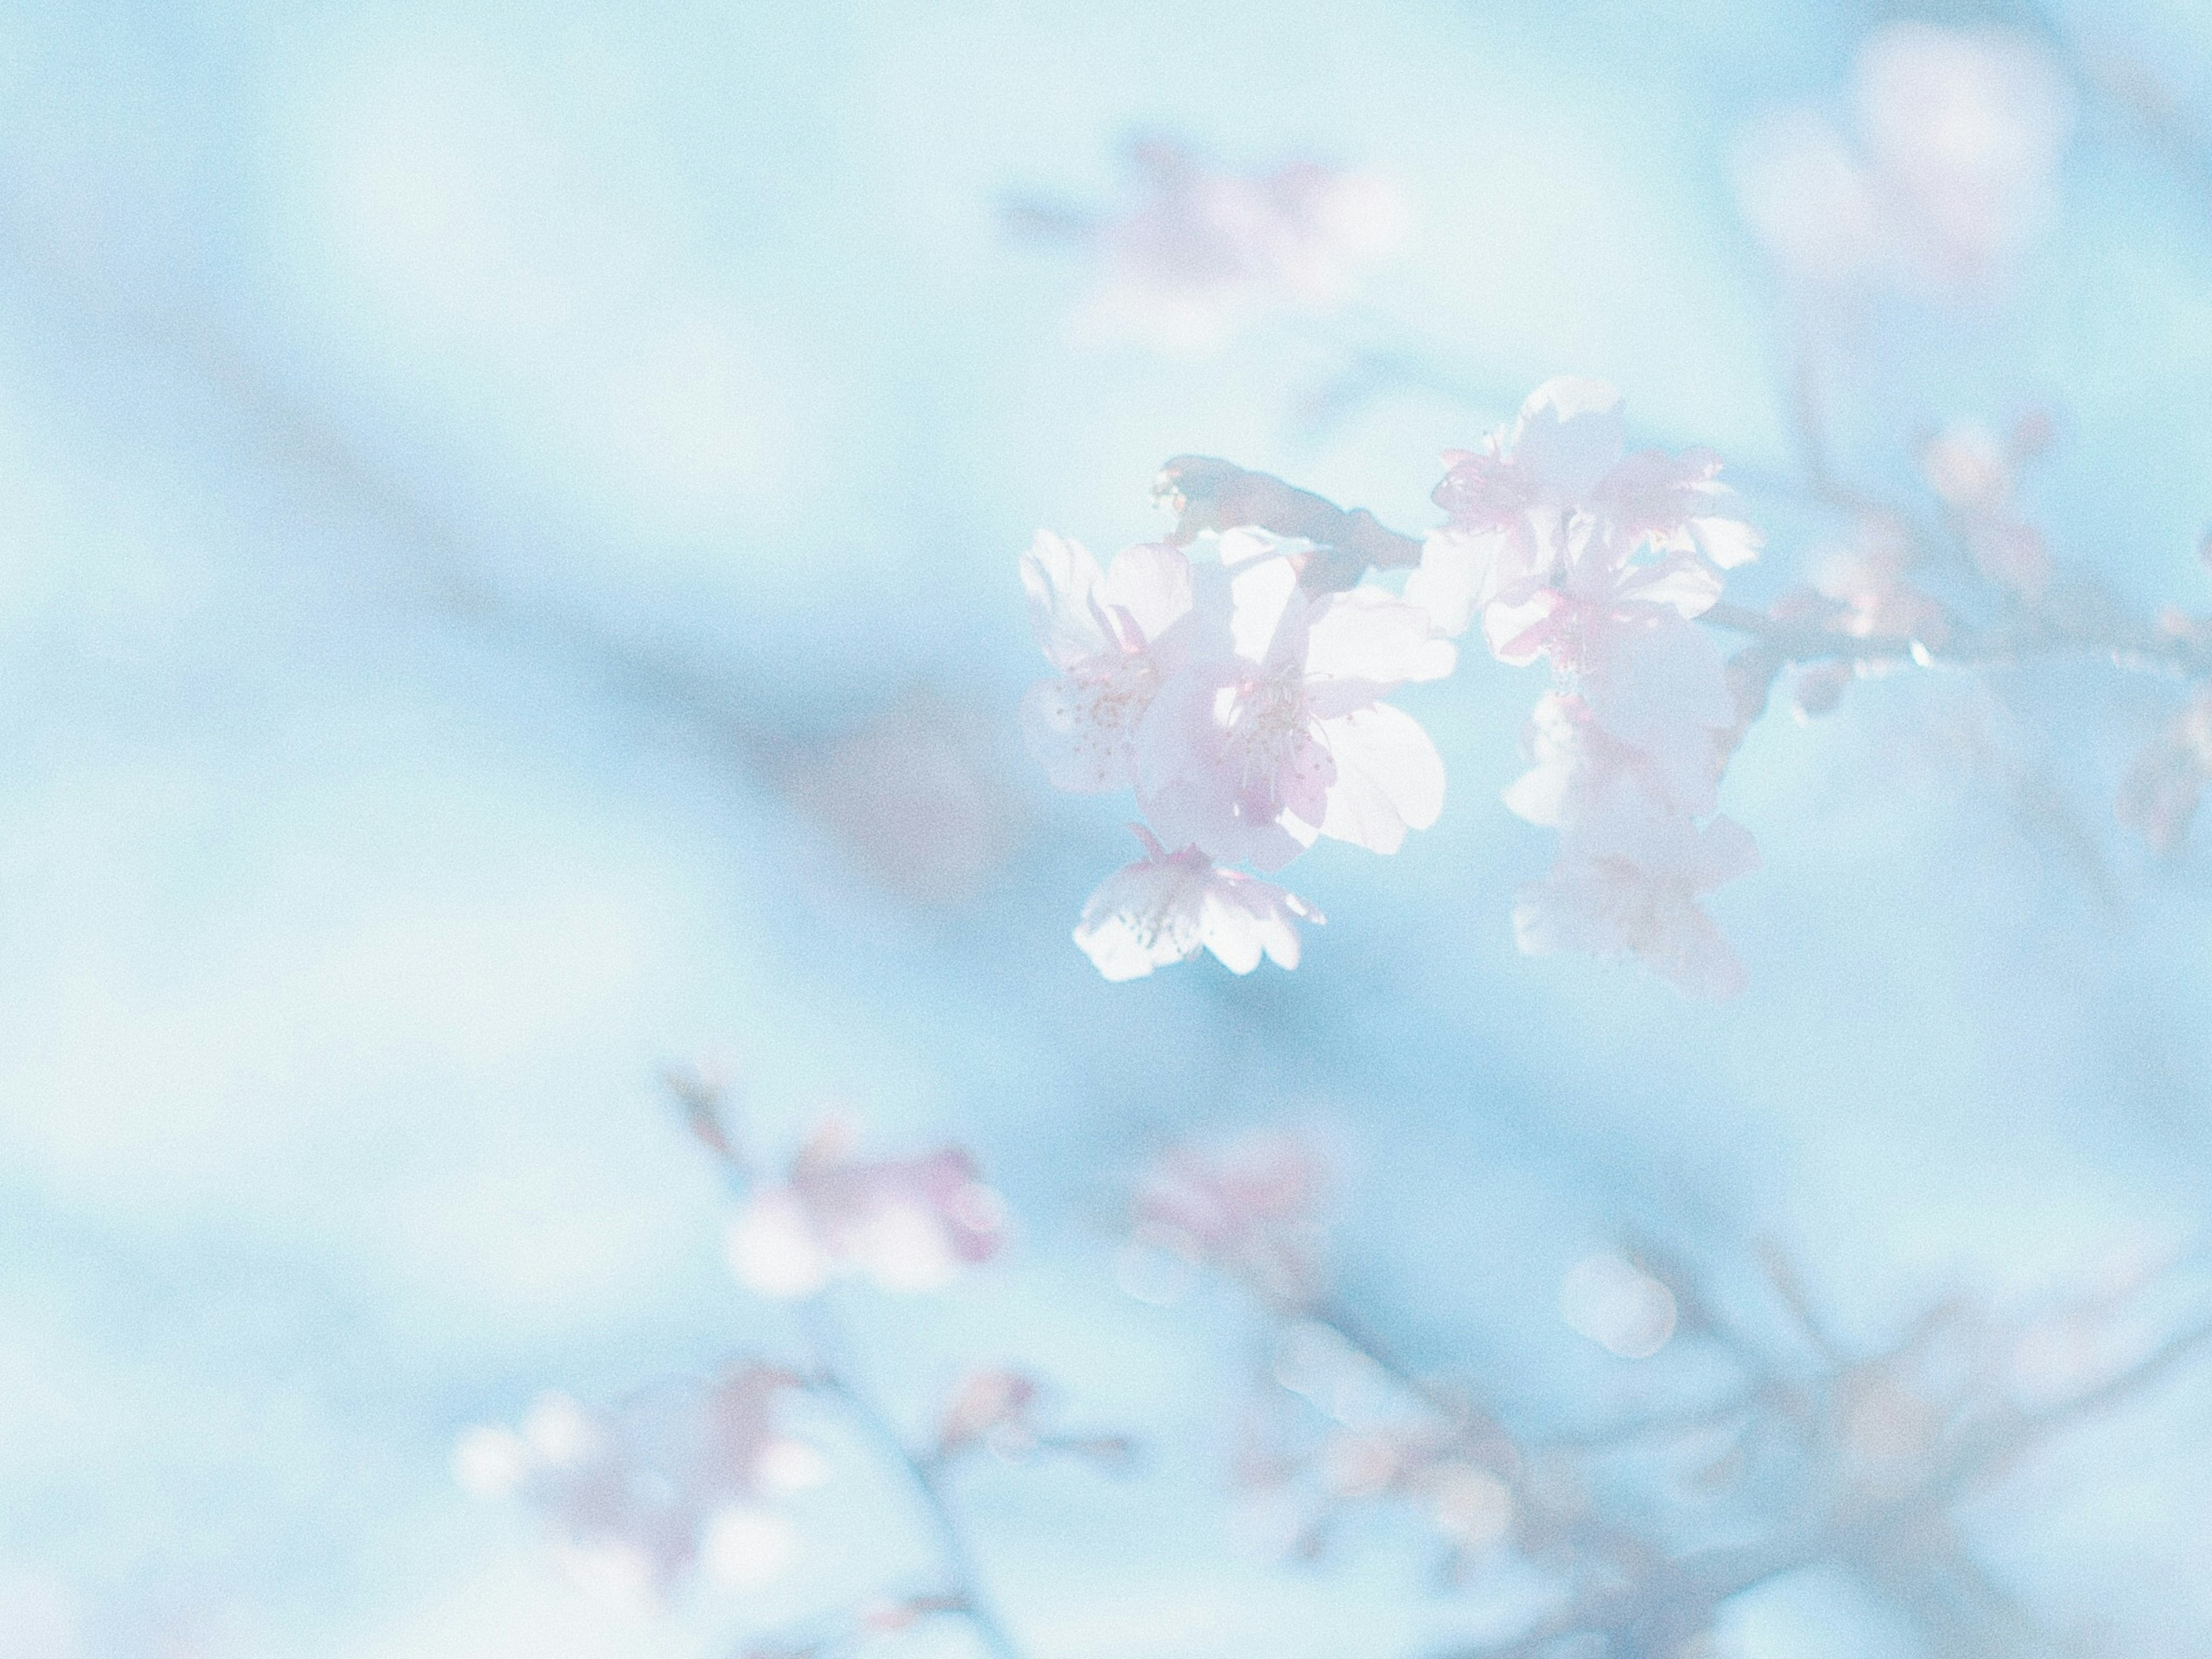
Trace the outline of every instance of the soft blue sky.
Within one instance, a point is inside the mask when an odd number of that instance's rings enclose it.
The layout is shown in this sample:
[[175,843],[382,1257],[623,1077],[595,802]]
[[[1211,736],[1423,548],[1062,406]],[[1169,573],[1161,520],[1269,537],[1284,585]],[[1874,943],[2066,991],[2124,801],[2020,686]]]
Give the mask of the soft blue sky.
[[[852,1302],[885,1391],[917,1413],[966,1356],[1027,1360],[1060,1381],[1073,1421],[1135,1429],[1154,1449],[1138,1476],[994,1472],[973,1491],[980,1549],[1040,1659],[1389,1659],[1491,1616],[1483,1595],[1437,1598],[1386,1533],[1318,1571],[1279,1567],[1221,1491],[1232,1402],[1251,1351],[1233,1299],[1149,1310],[1114,1289],[1111,1231],[1127,1175],[1177,1132],[1291,1120],[1340,1149],[1348,1285],[1412,1353],[1467,1358],[1532,1421],[1594,1417],[1641,1381],[1558,1324],[1559,1274],[1626,1224],[1723,1256],[1759,1230],[1790,1240],[1841,1326],[1875,1337],[1948,1282],[2023,1296],[2116,1241],[2191,1237],[2207,1201],[2212,873],[2201,845],[2158,862],[2109,827],[2114,781],[2179,693],[2090,667],[1992,684],[1913,675],[1859,686],[1833,720],[1763,725],[1726,787],[1766,864],[1717,902],[1753,988],[1715,1009],[1621,967],[1515,955],[1507,909],[1547,845],[1497,804],[1536,682],[1485,662],[1405,696],[1452,768],[1445,819],[1389,861],[1332,845],[1297,872],[1330,919],[1297,974],[1234,980],[1209,963],[1109,988],[1066,939],[1085,893],[1125,851],[1116,803],[1052,797],[1010,742],[1012,703],[1035,672],[1013,559],[1040,523],[1108,547],[1152,532],[1151,472],[1176,452],[1226,453],[1421,526],[1440,448],[1469,442],[1554,373],[1614,380],[1641,435],[1782,470],[1785,309],[1728,191],[1741,123],[1774,103],[1840,100],[1851,45],[1884,9],[1812,3],[1000,4],[137,4],[0,3],[0,1654],[139,1655],[159,1626],[225,1659],[586,1659],[718,1653],[716,1632],[812,1607],[912,1547],[849,1477],[803,1571],[758,1606],[702,1603],[661,1624],[587,1608],[551,1571],[525,1517],[464,1499],[446,1468],[453,1434],[555,1385],[599,1395],[791,1334],[720,1267],[721,1196],[654,1095],[662,1063],[726,1054],[779,1146],[834,1096],[895,1146],[968,1138],[1024,1218],[1018,1253],[939,1304]],[[1836,382],[1839,453],[1865,483],[1905,491],[1917,434],[2047,402],[2063,435],[2031,500],[2058,547],[2138,601],[2212,607],[2195,543],[2212,512],[2212,204],[2095,105],[2063,167],[2062,216],[1991,307],[1876,307]],[[1240,164],[1310,151],[1388,170],[1415,204],[1417,243],[1342,324],[1273,326],[1199,362],[1074,341],[1081,270],[998,231],[1009,190],[1109,198],[1127,132],[1171,128]],[[2182,1649],[2212,1628],[2203,1378],[2045,1470],[2027,1517],[1988,1516],[1990,1557],[2031,1601]],[[956,902],[903,898],[835,836],[793,775],[919,688],[973,739],[1011,850]],[[1486,400],[1393,393],[1315,439],[1292,415],[1357,337],[1419,339]],[[1806,1580],[1743,1610],[1748,1659],[1904,1651],[1843,1589]],[[2110,904],[1942,737],[1972,724],[2057,780],[2109,867]],[[2207,112],[2212,33],[2183,0],[2079,8]],[[1755,596],[1808,568],[1837,527],[1783,504]],[[76,1607],[76,1648],[20,1634]]]

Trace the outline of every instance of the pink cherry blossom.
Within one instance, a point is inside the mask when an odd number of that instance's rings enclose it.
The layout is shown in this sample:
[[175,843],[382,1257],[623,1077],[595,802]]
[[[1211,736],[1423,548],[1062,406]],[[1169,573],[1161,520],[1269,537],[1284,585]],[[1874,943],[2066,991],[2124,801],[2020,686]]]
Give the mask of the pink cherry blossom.
[[1601,725],[1583,696],[1551,690],[1540,698],[1525,735],[1532,768],[1503,792],[1509,809],[1532,823],[1558,829],[1607,811],[1648,810],[1696,817],[1715,811],[1720,758],[1710,725],[1672,725],[1662,734],[1668,739],[1683,733],[1689,740],[1639,747]]
[[1192,582],[1188,561],[1178,549],[1144,544],[1124,550],[1103,574],[1086,549],[1074,541],[1040,530],[1021,567],[1033,626],[1046,656],[1060,676],[1035,684],[1023,700],[1024,738],[1057,787],[1084,793],[1129,787],[1135,777],[1135,732],[1159,685],[1165,663],[1158,644],[1192,609]]
[[1905,535],[1878,526],[1867,526],[1855,546],[1825,559],[1814,574],[1814,588],[1838,609],[1826,625],[1856,637],[1891,637],[1920,641],[1940,648],[1950,636],[1950,622],[1942,605],[1907,580],[1914,560],[1911,544]]
[[[1721,461],[1709,451],[1628,453],[1619,393],[1601,382],[1560,378],[1532,392],[1511,428],[1491,436],[1481,452],[1451,452],[1434,498],[1451,520],[1425,543],[1421,566],[1407,579],[1407,600],[1429,611],[1440,634],[1456,635],[1480,613],[1498,608],[1515,615],[1551,589],[1569,588],[1590,599],[1624,583],[1672,583],[1681,592],[1646,593],[1647,601],[1686,606],[1690,573],[1704,568],[1698,556],[1729,568],[1757,556],[1759,534],[1726,510],[1733,496],[1717,479]],[[1662,554],[1662,576],[1626,574],[1654,568],[1635,562],[1645,549]],[[1490,637],[1498,643],[1501,624],[1490,624]],[[1715,577],[1705,583],[1715,598],[1720,588]]]
[[940,1288],[963,1267],[991,1259],[1003,1245],[1006,1230],[1003,1204],[995,1192],[981,1182],[974,1158],[953,1146],[908,1160],[862,1161],[852,1156],[853,1128],[834,1115],[823,1123],[799,1152],[782,1182],[760,1185],[730,1227],[726,1253],[736,1277],[760,1294],[781,1300],[812,1297],[840,1273],[862,1273],[886,1290],[909,1293]]
[[2017,32],[1898,21],[1869,34],[1857,57],[1852,89],[1852,137],[1820,113],[1804,109],[1762,117],[1747,133],[1735,167],[1738,200],[1753,227],[1786,269],[1828,286],[1874,282],[1948,295],[1986,288],[2051,217],[2056,172],[2074,126],[2073,99],[2063,74],[2043,44]]
[[2200,693],[2136,756],[2123,783],[2116,807],[2121,822],[2142,835],[2155,850],[2168,853],[2180,843],[2198,807],[2204,789],[2212,781],[2212,693]]
[[2073,98],[2063,72],[2043,44],[2019,33],[1990,29],[1968,30],[1910,21],[1893,23],[1871,35],[1859,54],[1855,90],[1858,125],[1871,160],[1925,242],[1923,258],[1939,279],[1976,276],[2022,245],[2051,214],[2055,171],[2075,124]]
[[1133,1196],[1133,1211],[1136,1242],[1242,1278],[1268,1296],[1291,1303],[1308,1299],[1321,1290],[1319,1210],[1323,1195],[1325,1168],[1312,1146],[1291,1134],[1249,1133],[1216,1146],[1187,1144],[1170,1148],[1146,1172]]
[[1520,603],[1551,576],[1565,557],[1565,532],[1570,517],[1586,504],[1623,453],[1626,434],[1619,392],[1601,382],[1563,377],[1547,382],[1528,397],[1511,427],[1490,434],[1481,450],[1446,452],[1446,474],[1433,496],[1450,522],[1429,538],[1420,568],[1407,580],[1407,599],[1432,612],[1441,633],[1463,632],[1474,614],[1494,602]]
[[1138,800],[1164,842],[1267,871],[1279,868],[1323,834],[1385,853],[1396,851],[1407,829],[1428,828],[1442,811],[1443,764],[1422,728],[1381,699],[1401,684],[1449,674],[1455,658],[1450,644],[1432,638],[1426,613],[1371,586],[1315,596],[1302,587],[1292,560],[1279,555],[1249,560],[1223,579],[1227,624],[1163,684],[1139,732]]
[[518,1429],[489,1426],[471,1430],[456,1444],[455,1474],[465,1488],[478,1497],[515,1496],[539,1512],[552,1532],[563,1567],[589,1588],[634,1600],[664,1596],[697,1566],[739,1583],[771,1577],[793,1553],[789,1526],[764,1505],[776,1492],[810,1483],[821,1470],[818,1454],[778,1431],[775,1406],[800,1379],[775,1368],[747,1364],[706,1384],[676,1384],[645,1392],[607,1408],[592,1408],[561,1393],[541,1396]]
[[2040,532],[2013,510],[2020,463],[2048,435],[2039,423],[2031,421],[2008,443],[1983,427],[1968,422],[1953,426],[1923,446],[1920,461],[1930,487],[1951,511],[1953,521],[1978,568],[1990,581],[2030,599],[2041,597],[2052,578],[2052,562]]
[[1744,985],[1743,969],[1697,899],[1758,866],[1757,848],[1747,831],[1723,816],[1700,826],[1685,816],[1638,811],[1604,811],[1577,823],[1564,836],[1559,860],[1543,880],[1523,892],[1513,915],[1516,941],[1525,953],[1582,952],[1603,956],[1632,955],[1686,991],[1714,998],[1732,995]]
[[1087,902],[1073,938],[1106,979],[1117,981],[1149,975],[1157,966],[1188,960],[1206,949],[1239,975],[1252,971],[1263,954],[1285,969],[1297,967],[1301,945],[1293,919],[1321,924],[1322,916],[1292,893],[1263,880],[1217,865],[1194,847],[1172,854],[1143,826],[1134,826],[1147,856],[1109,876]]
[[1240,328],[1274,309],[1329,310],[1347,297],[1361,270],[1395,251],[1407,234],[1407,211],[1397,190],[1379,178],[1302,161],[1267,173],[1241,173],[1210,166],[1176,143],[1152,139],[1132,152],[1146,199],[1091,231],[1103,269],[1086,321],[1098,333],[1137,337],[1176,352],[1197,353],[1217,349]]

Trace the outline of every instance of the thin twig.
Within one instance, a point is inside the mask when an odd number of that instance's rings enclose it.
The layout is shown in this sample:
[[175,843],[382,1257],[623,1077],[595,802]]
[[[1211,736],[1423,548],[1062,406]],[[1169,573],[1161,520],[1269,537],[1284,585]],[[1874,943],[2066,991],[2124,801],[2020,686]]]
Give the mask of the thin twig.
[[908,1481],[933,1532],[946,1588],[943,1607],[963,1616],[993,1659],[1024,1659],[1023,1650],[1009,1632],[982,1589],[973,1553],[945,1489],[939,1467],[915,1454],[897,1429],[856,1382],[842,1359],[842,1335],[823,1298],[818,1296],[802,1305],[798,1313],[812,1349],[817,1390],[836,1401]]

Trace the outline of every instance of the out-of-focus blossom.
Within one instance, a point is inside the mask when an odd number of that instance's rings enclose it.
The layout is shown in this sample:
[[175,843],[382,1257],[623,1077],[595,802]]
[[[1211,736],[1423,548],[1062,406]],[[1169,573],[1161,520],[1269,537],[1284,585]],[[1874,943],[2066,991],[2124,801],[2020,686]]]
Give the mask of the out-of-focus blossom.
[[768,1505],[774,1495],[820,1478],[819,1456],[778,1431],[776,1404],[800,1380],[775,1368],[750,1364],[706,1384],[657,1389],[608,1408],[596,1410],[560,1393],[541,1396],[517,1429],[488,1426],[470,1430],[456,1445],[453,1469],[462,1487],[479,1498],[517,1497],[538,1512],[552,1532],[563,1568],[586,1587],[623,1599],[653,1599],[665,1595],[696,1569],[736,1584],[762,1582],[783,1569],[796,1551],[793,1528]]
[[1143,1175],[1133,1200],[1133,1243],[1240,1278],[1271,1299],[1291,1306],[1310,1303],[1322,1292],[1320,1207],[1326,1170],[1310,1145],[1287,1133],[1251,1133],[1218,1146],[1181,1145],[1168,1151]]
[[1136,733],[1168,667],[1158,645],[1192,610],[1192,579],[1188,561],[1178,549],[1146,544],[1125,549],[1103,574],[1089,551],[1074,541],[1041,530],[1020,563],[1031,620],[1041,646],[1060,678],[1036,684],[1023,700],[1023,725],[1030,747],[1057,787],[1084,793],[1129,787],[1136,781]]
[[853,1132],[848,1121],[834,1116],[819,1127],[796,1157],[783,1182],[757,1186],[730,1228],[726,1243],[730,1265],[738,1279],[762,1296],[795,1300],[814,1295],[840,1273],[861,1273],[885,1290],[914,1293],[940,1288],[965,1267],[988,1260],[1000,1250],[1006,1236],[1004,1205],[997,1194],[980,1180],[975,1161],[966,1151],[953,1146],[908,1160],[864,1161],[852,1156]]
[[1676,1299],[1666,1284],[1637,1262],[1615,1252],[1599,1252],[1576,1264],[1563,1281],[1560,1297],[1561,1316],[1571,1328],[1621,1358],[1643,1359],[1656,1354],[1673,1336],[1680,1316]]
[[[1808,623],[1853,638],[1903,641],[1931,651],[1941,650],[1951,637],[1951,617],[1943,605],[1909,580],[1916,557],[1911,538],[1896,527],[1872,521],[1861,526],[1857,543],[1824,559],[1815,570],[1812,587],[1787,596],[1771,609],[1778,620]],[[1794,677],[1793,707],[1801,720],[1832,713],[1853,679],[1878,677],[1893,670],[1897,659],[1878,656],[1845,657],[1799,665]]]
[[1024,1373],[1001,1369],[985,1369],[972,1373],[962,1381],[939,1421],[936,1443],[941,1456],[997,1438],[1025,1446],[1036,1438],[1031,1419],[1040,1391],[1035,1380]]
[[1606,811],[1577,823],[1564,835],[1559,863],[1541,881],[1523,892],[1512,916],[1517,941],[1530,955],[1573,951],[1604,956],[1632,955],[1687,992],[1715,997],[1733,994],[1743,987],[1743,969],[1698,899],[1758,866],[1757,848],[1747,831],[1723,816],[1702,825],[1673,815]]
[[785,782],[791,797],[834,830],[866,867],[891,890],[919,903],[947,903],[974,894],[1011,854],[1022,827],[1019,810],[1000,773],[986,728],[971,710],[927,690],[916,690],[856,730],[792,768]]
[[1902,21],[1877,29],[1860,47],[1852,82],[1854,143],[1824,117],[1806,110],[1769,116],[1748,131],[1737,155],[1736,191],[1746,216],[1780,263],[1801,277],[1830,286],[1876,281],[1944,293],[1985,286],[2032,239],[2052,213],[2055,173],[2074,127],[2074,98],[2064,76],[2043,45],[2018,32]]
[[1550,691],[1539,699],[1524,737],[1533,766],[1504,792],[1508,808],[1530,823],[1556,829],[1638,800],[1686,816],[1702,816],[1716,810],[1719,757],[1708,725],[1671,728],[1696,734],[1694,742],[1640,748],[1605,728],[1580,694]]
[[1074,933],[1075,941],[1108,980],[1118,981],[1148,975],[1158,966],[1186,961],[1207,949],[1235,974],[1249,974],[1264,956],[1285,969],[1296,968],[1301,945],[1293,920],[1321,924],[1325,918],[1297,896],[1267,881],[1218,865],[1194,846],[1170,854],[1146,828],[1133,826],[1146,848],[1146,856],[1109,876],[1089,898]]
[[2046,425],[2033,417],[2021,423],[2008,443],[1979,425],[1962,424],[1951,427],[1923,447],[1922,468],[1931,489],[1949,509],[1951,519],[1982,574],[2000,587],[2030,599],[2042,597],[2053,574],[2051,557],[2040,532],[2013,510],[2020,464],[2048,441]]
[[1087,331],[1109,337],[1132,337],[1171,351],[1194,354],[1216,349],[1243,328],[1273,312],[1332,310],[1349,297],[1363,271],[1403,246],[1411,219],[1403,196],[1389,180],[1303,161],[1266,172],[1240,173],[1210,165],[1177,143],[1154,138],[1132,148],[1139,198],[1126,212],[1088,223],[1061,216],[1061,226],[1090,244],[1100,267],[1098,285],[1084,313]]
[[1206,632],[1206,645],[1164,684],[1139,736],[1138,799],[1164,842],[1194,845],[1214,858],[1277,870],[1323,834],[1387,854],[1397,850],[1407,830],[1431,825],[1443,807],[1443,765],[1420,726],[1381,699],[1401,685],[1449,674],[1455,655],[1450,643],[1433,638],[1423,611],[1372,586],[1314,596],[1301,586],[1293,560],[1280,554],[1249,560],[1216,586],[1227,598],[1227,614]]
[[1917,641],[1936,649],[1948,641],[1951,629],[1948,613],[1942,603],[1909,581],[1914,556],[1907,538],[1869,529],[1856,546],[1825,559],[1814,574],[1814,587],[1836,608],[1826,623],[1840,632],[1861,638],[1884,637]]
[[2160,853],[2170,852],[2179,844],[2193,818],[2208,783],[2212,783],[2212,692],[2199,692],[2135,758],[2123,782],[2116,805],[2120,822],[2141,834]]
[[1052,1432],[1044,1426],[1045,1394],[1039,1383],[1026,1373],[1000,1368],[986,1368],[969,1373],[956,1390],[939,1420],[934,1454],[945,1460],[982,1447],[1001,1457],[1019,1462],[1042,1451],[1059,1452],[1107,1465],[1126,1462],[1133,1449],[1127,1437],[1112,1435],[1076,1436]]

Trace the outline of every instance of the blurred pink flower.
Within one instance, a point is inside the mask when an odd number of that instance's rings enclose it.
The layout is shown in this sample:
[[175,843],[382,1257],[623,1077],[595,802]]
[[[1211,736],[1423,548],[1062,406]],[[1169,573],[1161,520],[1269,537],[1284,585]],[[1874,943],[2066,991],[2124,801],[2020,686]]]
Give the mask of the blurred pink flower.
[[1319,1245],[1324,1165],[1310,1145],[1289,1134],[1255,1132],[1212,1147],[1187,1144],[1170,1148],[1145,1173],[1133,1196],[1134,1240],[1238,1277],[1272,1298],[1291,1304],[1310,1303],[1323,1289]]
[[1942,604],[1906,580],[1913,561],[1910,542],[1904,536],[1863,532],[1859,545],[1825,560],[1813,578],[1816,592],[1841,609],[1829,623],[1839,631],[1858,637],[1898,637],[1920,641],[1935,648],[1947,642],[1951,627]]
[[2040,598],[2050,584],[2053,564],[2040,532],[2013,510],[2020,463],[2047,441],[2047,427],[2031,416],[2008,442],[1978,424],[1960,423],[1949,428],[1923,446],[1919,459],[1930,488],[1948,507],[1954,525],[1983,575],[2000,586],[2030,599]]
[[1719,755],[1710,726],[1675,728],[1702,734],[1702,741],[1641,748],[1609,732],[1595,718],[1588,702],[1577,694],[1551,691],[1539,699],[1524,739],[1533,767],[1503,792],[1509,809],[1532,823],[1558,829],[1598,813],[1633,806],[1695,817],[1716,810]]
[[1688,993],[1716,998],[1734,994],[1744,985],[1743,969],[1697,900],[1759,865],[1757,848],[1747,831],[1723,816],[1700,826],[1686,817],[1661,813],[1607,811],[1581,820],[1564,835],[1559,860],[1542,881],[1524,890],[1513,915],[1519,947],[1531,955],[1574,951],[1602,956],[1632,955]]
[[553,1532],[562,1566],[586,1587],[633,1600],[663,1596],[696,1567],[735,1583],[757,1582],[781,1571],[795,1543],[788,1524],[764,1506],[765,1498],[819,1478],[821,1462],[811,1449],[778,1432],[776,1403],[800,1381],[787,1371],[757,1364],[738,1368],[710,1383],[657,1389],[599,1410],[558,1393],[541,1396],[517,1429],[486,1425],[468,1431],[454,1449],[454,1474],[465,1490],[480,1498],[516,1496],[539,1512]]
[[1175,352],[1198,353],[1217,349],[1241,328],[1273,310],[1331,310],[1348,297],[1362,269],[1393,253],[1406,240],[1409,216],[1401,192],[1382,179],[1301,161],[1267,173],[1241,173],[1209,166],[1176,143],[1152,139],[1132,150],[1144,199],[1090,232],[1102,267],[1100,284],[1087,308],[1085,324],[1101,335],[1135,337]]
[[1856,144],[1826,118],[1808,110],[1779,113],[1753,125],[1738,152],[1737,197],[1751,225],[1785,268],[1814,283],[1837,286],[1870,281],[1954,294],[1986,286],[2039,230],[2053,211],[2055,174],[2075,124],[2074,96],[2061,70],[2041,43],[2014,31],[1900,21],[1871,33],[1859,50],[1851,88]]
[[2122,785],[2116,807],[2121,823],[2140,833],[2158,852],[2170,852],[2179,844],[2195,815],[2207,784],[2212,782],[2212,693],[2198,693],[2135,758]]
[[1143,826],[1133,826],[1146,847],[1146,856],[1109,876],[1090,897],[1073,936],[1107,980],[1118,981],[1149,975],[1156,966],[1188,960],[1205,949],[1240,975],[1254,969],[1263,954],[1285,969],[1296,967],[1301,951],[1293,918],[1318,924],[1324,919],[1297,896],[1264,880],[1217,866],[1194,847],[1170,855]]
[[1004,1206],[996,1192],[981,1182],[973,1157],[957,1146],[905,1160],[863,1161],[852,1158],[853,1129],[844,1119],[832,1116],[801,1147],[783,1182],[757,1186],[731,1225],[726,1241],[729,1262],[738,1279],[762,1296],[793,1300],[815,1295],[839,1273],[860,1273],[887,1291],[914,1292],[939,1289],[965,1267],[991,1259],[1005,1243]]

